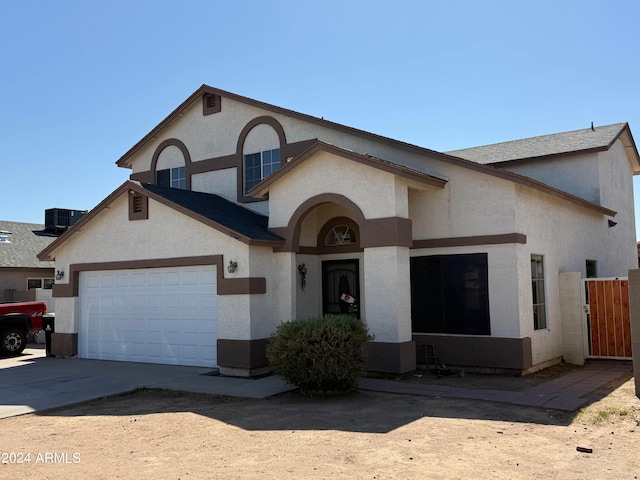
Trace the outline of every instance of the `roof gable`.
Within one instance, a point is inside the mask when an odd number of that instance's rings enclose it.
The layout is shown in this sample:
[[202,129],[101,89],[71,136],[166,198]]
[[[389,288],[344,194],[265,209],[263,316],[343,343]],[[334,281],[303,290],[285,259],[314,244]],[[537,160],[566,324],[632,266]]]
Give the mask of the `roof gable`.
[[[205,85],[203,85],[197,90],[117,161],[117,166],[129,168],[132,157],[150,141],[158,136],[162,130],[178,118],[197,101],[202,101],[204,96],[218,95],[222,101],[226,98],[272,112],[383,144],[401,150],[479,172],[484,174],[527,186],[568,200],[576,204],[599,211],[607,215],[616,215],[614,211],[562,191],[536,180],[500,168],[496,165],[472,160],[459,156],[462,150],[447,153],[443,153],[350,127],[255,100]],[[640,161],[628,125],[624,123],[611,126],[613,131],[620,127],[616,134],[606,129],[604,137],[611,137],[607,149],[618,137],[624,140],[628,157],[633,159],[640,173]],[[360,158],[368,156],[342,149],[344,155],[352,155]],[[570,155],[571,151],[546,155]],[[410,170],[395,163],[387,162],[387,164]],[[599,139],[597,148],[605,149]],[[554,134],[558,136],[570,136],[571,132],[564,134]],[[258,184],[251,192],[257,192]],[[429,174],[433,179],[438,178]],[[386,161],[378,159],[381,163]]]
[[553,158],[560,156],[569,156],[609,150],[616,140],[621,139],[634,168],[635,173],[640,173],[640,160],[628,123],[619,123],[610,125],[552,134],[504,142],[489,145],[449,151],[448,154],[456,156],[482,164],[490,164],[494,165],[532,160],[537,160]]
[[311,146],[282,166],[251,189],[248,193],[253,196],[262,196],[266,194],[271,184],[286,175],[303,162],[321,151],[326,152],[342,157],[342,158],[376,168],[413,181],[442,188],[446,185],[447,179],[442,178],[412,169],[368,155],[362,155],[358,153],[320,141],[316,141]]
[[163,198],[170,206],[183,208],[183,213],[189,212],[209,221],[211,226],[218,225],[230,230],[234,233],[239,235],[250,244],[256,244],[260,242],[273,242],[278,243],[282,241],[280,237],[268,231],[268,217],[252,211],[217,195],[173,188],[163,187],[150,184],[140,184],[142,189],[153,194],[155,199]]
[[204,96],[215,95],[221,97],[223,102],[226,98],[274,113],[301,120],[306,122],[352,135],[368,139],[402,149],[418,153],[422,155],[429,155],[446,161],[448,156],[439,152],[362,130],[337,123],[256,100],[206,85],[203,85],[191,95],[163,120],[120,158],[116,163],[119,167],[130,168],[130,159],[150,141],[155,138],[175,120],[184,114],[186,110],[192,106],[194,102],[201,101]]
[[234,239],[250,245],[279,246],[283,241],[280,237],[268,231],[268,218],[245,208],[216,195],[158,186],[128,180],[96,207],[84,216],[65,233],[37,255],[42,260],[51,260],[53,252],[75,233],[80,231],[84,225],[92,221],[101,212],[108,207],[118,198],[126,194],[140,194],[157,201],[208,226],[228,235]]

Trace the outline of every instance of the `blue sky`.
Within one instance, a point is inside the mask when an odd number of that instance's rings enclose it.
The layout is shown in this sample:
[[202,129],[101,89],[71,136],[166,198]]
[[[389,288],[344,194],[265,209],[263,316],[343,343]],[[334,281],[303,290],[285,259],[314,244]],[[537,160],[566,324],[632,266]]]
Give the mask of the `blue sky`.
[[0,1],[0,122],[3,201],[0,219],[43,224],[45,208],[91,209],[129,177],[129,170],[117,168],[114,162],[203,83],[277,105],[425,147],[443,151],[563,131],[627,121],[640,143],[640,33],[636,25],[640,15],[640,2],[622,1],[458,1],[248,1],[146,0],[72,1]]

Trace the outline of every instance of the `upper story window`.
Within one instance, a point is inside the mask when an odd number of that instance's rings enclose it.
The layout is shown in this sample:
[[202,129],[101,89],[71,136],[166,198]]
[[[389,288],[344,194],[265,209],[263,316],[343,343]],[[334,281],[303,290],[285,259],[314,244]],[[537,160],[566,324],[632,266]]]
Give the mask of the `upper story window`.
[[11,243],[8,233],[0,233],[0,243]]
[[279,168],[280,164],[280,148],[268,150],[257,153],[249,154],[244,155],[244,188],[245,194],[255,185]]
[[182,189],[186,189],[186,170],[184,166],[160,170],[156,171],[156,185],[163,187],[168,187]]

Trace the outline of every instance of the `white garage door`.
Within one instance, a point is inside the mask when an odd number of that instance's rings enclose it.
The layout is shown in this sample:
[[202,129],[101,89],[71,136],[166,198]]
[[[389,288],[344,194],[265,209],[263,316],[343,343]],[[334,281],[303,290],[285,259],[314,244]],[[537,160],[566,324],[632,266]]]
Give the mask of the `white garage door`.
[[216,290],[216,266],[196,266],[126,270],[80,272],[78,347],[80,357],[85,358],[212,367],[216,366],[216,350],[218,315],[218,302]]

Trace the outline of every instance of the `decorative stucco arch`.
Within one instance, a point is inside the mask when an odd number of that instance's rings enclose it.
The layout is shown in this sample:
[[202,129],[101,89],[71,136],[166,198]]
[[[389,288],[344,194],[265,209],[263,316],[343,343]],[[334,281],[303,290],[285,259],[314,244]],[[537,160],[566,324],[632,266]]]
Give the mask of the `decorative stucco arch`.
[[243,150],[246,139],[252,129],[259,125],[264,124],[272,127],[278,136],[280,152],[280,164],[283,165],[284,152],[287,145],[285,132],[283,127],[275,118],[268,116],[261,116],[253,119],[245,125],[238,138],[236,152],[237,178],[238,200],[242,202],[248,202],[264,199],[256,199],[250,196],[244,195],[244,171]]
[[150,171],[152,172],[153,183],[155,183],[157,165],[159,157],[163,150],[170,146],[175,146],[180,150],[184,159],[186,176],[186,189],[191,190],[191,173],[192,169],[191,167],[192,163],[189,151],[183,142],[175,138],[171,138],[165,140],[159,144],[154,153],[152,158]]
[[299,246],[301,227],[303,221],[308,213],[317,207],[323,204],[332,203],[339,205],[349,214],[350,219],[354,221],[361,231],[366,221],[361,209],[352,201],[343,195],[332,193],[323,193],[310,198],[301,203],[291,217],[286,227],[271,229],[276,233],[285,239],[285,243],[278,251],[291,251],[295,252],[299,251]]

